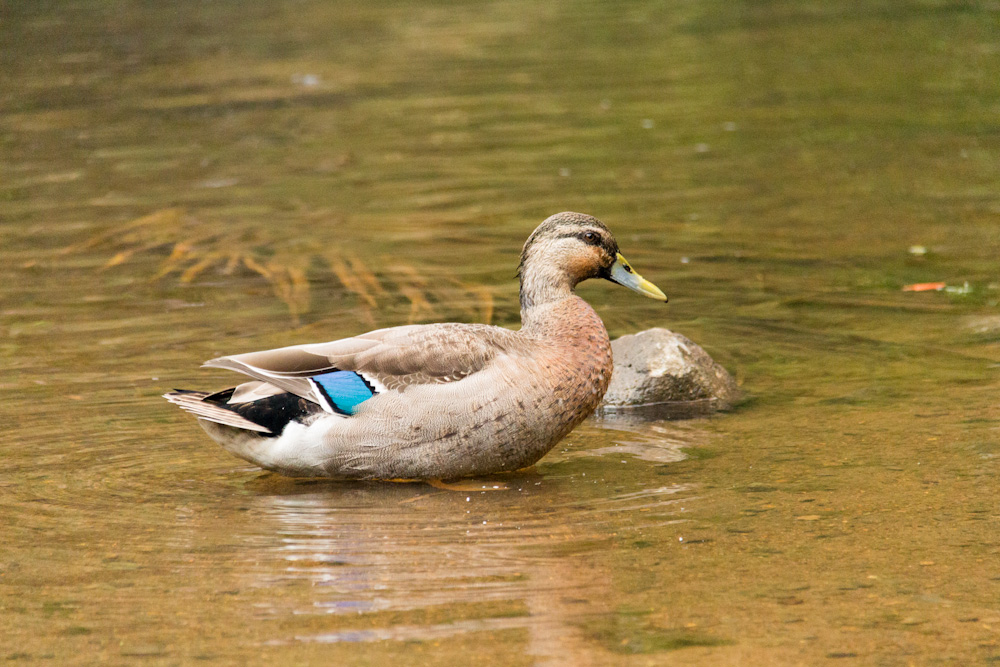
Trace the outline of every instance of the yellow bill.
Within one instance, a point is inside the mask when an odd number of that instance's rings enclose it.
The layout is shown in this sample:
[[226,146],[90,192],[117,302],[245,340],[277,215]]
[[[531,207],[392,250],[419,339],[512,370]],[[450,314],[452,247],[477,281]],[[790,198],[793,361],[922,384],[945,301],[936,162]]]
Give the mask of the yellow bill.
[[611,280],[640,294],[660,301],[667,302],[668,298],[658,287],[635,272],[624,257],[619,252],[610,270]]

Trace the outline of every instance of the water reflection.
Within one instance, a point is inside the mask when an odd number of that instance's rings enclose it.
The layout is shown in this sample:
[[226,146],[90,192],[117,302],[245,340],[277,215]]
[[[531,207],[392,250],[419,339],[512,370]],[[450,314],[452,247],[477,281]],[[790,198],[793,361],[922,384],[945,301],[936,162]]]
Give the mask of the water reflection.
[[707,437],[703,430],[703,424],[696,421],[688,422],[665,422],[645,418],[640,414],[631,414],[627,412],[607,412],[595,421],[601,428],[617,430],[617,437],[610,441],[609,446],[583,450],[577,449],[567,455],[571,457],[583,456],[630,455],[642,461],[658,463],[667,463],[683,460],[686,456],[684,449],[707,442]]
[[[308,582],[310,594],[295,601],[292,608],[271,608],[274,615],[369,615],[372,627],[342,627],[342,621],[331,620],[329,631],[272,638],[272,642],[348,642],[426,640],[482,630],[520,630],[526,633],[529,653],[550,664],[578,664],[586,640],[580,627],[586,619],[609,612],[615,602],[612,574],[601,554],[623,536],[654,526],[683,521],[684,506],[693,499],[690,487],[679,483],[645,487],[637,478],[631,483],[574,467],[571,462],[598,456],[600,467],[636,465],[642,456],[658,461],[667,457],[657,449],[678,455],[680,446],[691,446],[695,430],[686,426],[671,434],[667,424],[643,431],[637,424],[631,433],[609,431],[590,423],[583,432],[584,446],[570,444],[547,465],[530,473],[464,482],[461,490],[436,488],[421,484],[337,484],[296,482],[270,475],[255,480],[252,512],[263,516],[278,539],[252,574],[253,586],[277,588],[298,582]],[[407,623],[408,615],[389,614],[430,608],[446,609],[447,622]],[[625,436],[617,447],[593,448],[595,433],[606,443],[608,435]]]

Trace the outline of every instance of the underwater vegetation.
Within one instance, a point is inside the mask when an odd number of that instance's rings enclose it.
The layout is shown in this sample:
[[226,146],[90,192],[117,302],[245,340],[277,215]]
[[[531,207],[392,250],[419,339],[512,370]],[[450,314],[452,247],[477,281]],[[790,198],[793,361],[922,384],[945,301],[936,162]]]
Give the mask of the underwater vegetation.
[[326,248],[317,241],[303,241],[290,246],[269,228],[248,226],[237,229],[203,221],[181,208],[164,208],[93,235],[81,242],[61,249],[61,255],[105,250],[110,256],[98,270],[105,271],[143,257],[158,257],[149,279],[153,281],[172,279],[182,284],[192,283],[208,273],[229,276],[256,274],[267,282],[274,296],[286,306],[295,326],[312,309],[311,284],[318,278],[332,276],[348,294],[352,295],[365,323],[371,326],[378,325],[378,311],[405,298],[407,306],[406,323],[414,323],[440,319],[443,315],[488,323],[493,322],[494,298],[488,287],[466,283],[444,269],[435,268],[432,275],[397,259],[389,259],[382,266],[357,254]]

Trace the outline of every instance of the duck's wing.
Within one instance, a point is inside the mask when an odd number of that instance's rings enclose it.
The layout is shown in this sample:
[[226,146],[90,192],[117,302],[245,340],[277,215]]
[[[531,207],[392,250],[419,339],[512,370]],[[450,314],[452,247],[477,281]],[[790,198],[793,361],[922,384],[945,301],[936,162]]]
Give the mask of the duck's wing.
[[497,327],[471,324],[433,324],[389,328],[327,343],[301,345],[217,358],[205,363],[206,367],[235,370],[317,403],[329,411],[350,414],[356,405],[383,391],[404,391],[408,386],[458,381],[482,370],[498,355],[507,353],[517,346],[517,334]]

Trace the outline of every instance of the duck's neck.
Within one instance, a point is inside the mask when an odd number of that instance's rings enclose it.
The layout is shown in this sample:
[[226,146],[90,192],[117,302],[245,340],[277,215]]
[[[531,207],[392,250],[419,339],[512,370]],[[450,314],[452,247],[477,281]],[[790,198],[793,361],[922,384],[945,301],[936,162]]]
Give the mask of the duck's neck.
[[573,288],[568,282],[560,289],[553,283],[547,283],[536,290],[526,289],[522,280],[521,307],[522,332],[528,336],[557,339],[566,344],[575,345],[580,341],[591,341],[600,339],[607,343],[607,332],[601,319],[589,304],[573,292]]
[[520,277],[520,298],[522,329],[531,331],[539,329],[551,316],[553,307],[567,299],[576,299],[573,290],[575,283],[565,272],[557,270],[549,265],[542,264],[528,265],[521,266]]

